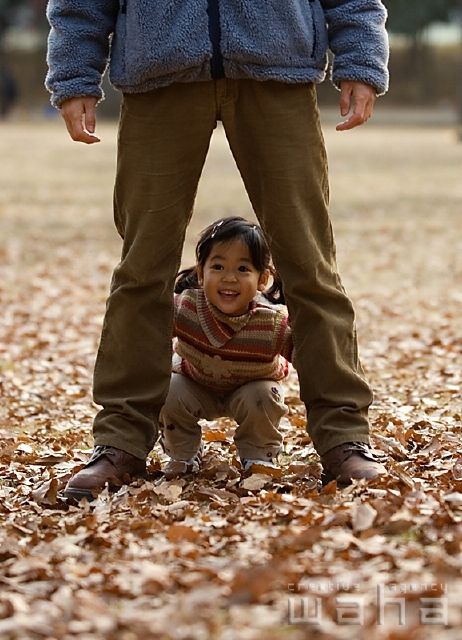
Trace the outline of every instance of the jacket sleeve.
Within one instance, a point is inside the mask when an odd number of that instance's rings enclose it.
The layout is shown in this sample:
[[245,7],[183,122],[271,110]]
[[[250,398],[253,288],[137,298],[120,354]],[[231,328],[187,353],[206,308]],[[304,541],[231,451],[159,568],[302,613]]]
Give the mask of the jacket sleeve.
[[47,15],[51,28],[48,40],[47,62],[49,69],[44,85],[52,94],[52,104],[58,108],[66,100],[73,97],[91,97],[102,98],[101,80],[108,61],[111,34],[114,30],[119,7],[119,0],[48,0]]
[[334,56],[332,74],[332,81],[338,88],[343,80],[361,81],[375,87],[378,95],[384,94],[388,88],[389,77],[387,68],[389,52],[388,38],[385,26],[387,14],[385,7],[380,0],[320,0],[324,10],[328,29],[329,45]]

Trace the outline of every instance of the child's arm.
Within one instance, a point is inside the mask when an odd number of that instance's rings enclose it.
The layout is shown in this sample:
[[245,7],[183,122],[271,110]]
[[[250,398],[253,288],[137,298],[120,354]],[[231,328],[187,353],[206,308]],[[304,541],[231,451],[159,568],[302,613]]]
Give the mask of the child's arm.
[[[47,58],[49,69],[45,83],[47,88],[52,94],[52,105],[59,107],[70,98],[80,98],[77,108],[80,112],[80,121],[82,121],[83,107],[82,98],[95,98],[95,104],[102,98],[101,79],[107,64],[109,53],[109,38],[114,29],[119,7],[119,0],[49,0],[47,14],[51,27],[48,43],[48,53]],[[88,120],[86,124],[88,130]]]
[[177,321],[179,314],[181,298],[181,294],[174,294],[174,312],[173,333],[173,337],[176,337],[177,333]]
[[295,350],[292,338],[292,335],[289,335],[285,341],[282,349],[281,350],[281,355],[296,368]]
[[293,335],[288,314],[286,313],[282,319],[279,326],[279,337],[278,335],[279,354],[283,356],[286,360],[292,363],[295,368],[295,352],[293,340]]

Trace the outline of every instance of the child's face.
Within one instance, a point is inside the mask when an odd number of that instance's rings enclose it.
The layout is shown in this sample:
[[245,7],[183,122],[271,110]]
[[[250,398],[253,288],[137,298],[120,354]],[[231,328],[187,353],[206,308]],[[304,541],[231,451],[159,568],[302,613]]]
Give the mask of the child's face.
[[207,299],[221,311],[230,316],[240,316],[247,312],[250,304],[258,291],[263,291],[268,283],[269,271],[260,274],[253,265],[249,250],[243,241],[238,238],[227,242],[221,242],[214,244],[203,268],[198,267],[199,284],[203,287]]

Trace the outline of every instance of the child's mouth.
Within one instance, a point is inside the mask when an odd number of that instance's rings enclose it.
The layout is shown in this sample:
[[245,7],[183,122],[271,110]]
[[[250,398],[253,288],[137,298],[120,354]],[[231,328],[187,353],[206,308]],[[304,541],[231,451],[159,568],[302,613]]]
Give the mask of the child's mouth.
[[219,295],[224,298],[227,299],[233,299],[239,295],[238,292],[232,291],[219,291]]

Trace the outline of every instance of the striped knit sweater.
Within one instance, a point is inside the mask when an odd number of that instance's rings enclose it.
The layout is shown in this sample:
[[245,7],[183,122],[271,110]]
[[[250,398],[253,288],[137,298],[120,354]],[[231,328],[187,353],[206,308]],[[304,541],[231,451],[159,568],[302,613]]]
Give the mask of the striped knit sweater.
[[219,392],[228,392],[234,390],[248,382],[259,379],[280,380],[287,376],[289,367],[288,362],[293,360],[293,349],[292,334],[286,307],[282,305],[273,305],[260,295],[255,298],[248,313],[238,317],[231,317],[224,314],[207,300],[202,289],[189,289],[175,296],[175,313],[173,371],[184,374],[200,384]]

